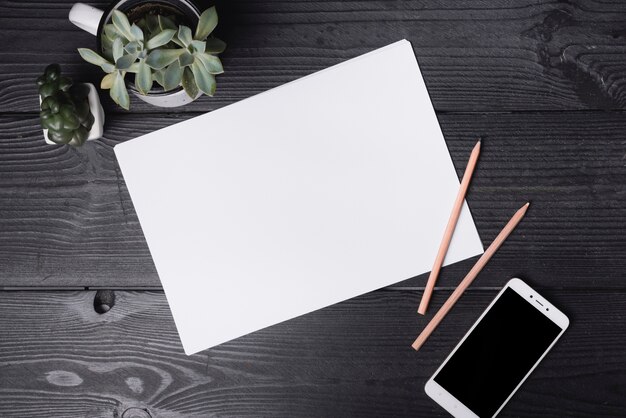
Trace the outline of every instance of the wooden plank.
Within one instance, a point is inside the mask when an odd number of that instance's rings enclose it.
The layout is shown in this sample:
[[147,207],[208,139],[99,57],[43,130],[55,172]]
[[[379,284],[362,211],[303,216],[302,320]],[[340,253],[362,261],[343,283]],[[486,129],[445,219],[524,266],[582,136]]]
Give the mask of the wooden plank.
[[[540,285],[592,288],[624,288],[623,273],[626,269],[626,170],[622,132],[626,131],[626,123],[621,113],[568,112],[542,114],[440,115],[440,120],[457,172],[461,176],[470,150],[477,136],[483,136],[483,151],[467,198],[484,245],[488,245],[515,210],[529,199],[532,205],[525,219],[477,280],[480,286],[501,286],[507,278],[517,275],[535,280]],[[188,118],[192,115],[113,115],[107,122],[105,138],[78,149],[44,145],[35,117],[0,116],[0,232],[0,286],[59,286],[140,287],[160,285],[135,213],[112,150],[114,144]],[[454,287],[476,260],[470,260],[444,270],[438,284]],[[420,276],[399,286],[424,286],[427,276]]]
[[[158,279],[144,238],[111,148],[106,141],[99,141],[79,149],[63,146],[45,145],[37,118],[0,118],[0,245],[1,285],[29,286],[33,285],[78,287],[117,284],[130,287],[140,287],[144,285],[158,285]],[[109,132],[114,135],[116,131],[123,130],[125,125],[111,120]]]
[[[121,416],[127,408],[147,409],[154,417],[211,416],[293,417],[298,416],[358,416],[363,417],[446,416],[423,392],[424,383],[497,292],[474,290],[467,292],[418,354],[409,348],[412,340],[429,318],[415,315],[416,293],[405,291],[378,291],[257,332],[188,358],[183,352],[162,292],[116,292],[116,305],[102,316],[93,311],[94,292],[0,292],[0,416],[9,417],[87,416],[92,417]],[[570,417],[597,417],[626,415],[626,352],[622,346],[626,333],[622,316],[626,306],[626,292],[549,291],[547,296],[570,315],[572,326],[505,409],[502,416]],[[440,306],[449,292],[434,292],[433,308]]]
[[[623,57],[626,47],[626,3],[569,1],[503,0],[488,2],[446,1],[326,1],[312,2],[302,0],[285,2],[222,2],[218,4],[221,22],[217,32],[230,46],[223,56],[226,73],[218,77],[218,95],[214,98],[204,98],[192,105],[170,111],[211,110],[274,87],[403,38],[411,40],[419,60],[436,109],[442,111],[471,111],[583,109],[623,109],[626,102],[625,86],[626,66]],[[75,49],[79,47],[95,47],[94,38],[72,26],[66,16],[74,0],[56,0],[45,3],[30,1],[0,3],[0,112],[35,111],[38,103],[32,82],[49,62],[61,62],[70,77],[97,83],[102,76],[97,68],[81,61]],[[133,99],[132,112],[153,112],[159,110]],[[106,111],[120,111],[109,100],[105,100]],[[107,2],[93,3],[103,7]]]

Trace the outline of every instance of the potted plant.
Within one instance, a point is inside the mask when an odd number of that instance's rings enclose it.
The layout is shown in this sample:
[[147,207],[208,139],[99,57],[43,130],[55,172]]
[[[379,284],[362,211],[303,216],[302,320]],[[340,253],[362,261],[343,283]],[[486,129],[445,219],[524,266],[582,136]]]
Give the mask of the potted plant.
[[217,55],[225,50],[225,43],[211,35],[219,20],[214,6],[199,14],[193,32],[190,25],[179,23],[184,21],[183,16],[161,6],[155,7],[148,3],[143,9],[131,8],[126,13],[114,8],[109,13],[110,18],[103,12],[96,32],[98,36],[99,52],[80,47],[79,52],[83,59],[102,68],[106,74],[101,83],[101,88],[108,89],[113,100],[123,108],[129,109],[130,103],[128,89],[143,100],[158,106],[171,107],[191,102],[204,93],[211,96],[215,93],[216,86],[215,75],[223,73],[223,67]]
[[43,74],[37,80],[38,90],[40,98],[40,119],[46,142],[50,144],[66,144],[78,147],[88,140],[100,138],[103,132],[104,114],[97,92],[93,84],[84,83],[74,84],[70,78],[62,76],[59,64],[52,64],[47,66]]

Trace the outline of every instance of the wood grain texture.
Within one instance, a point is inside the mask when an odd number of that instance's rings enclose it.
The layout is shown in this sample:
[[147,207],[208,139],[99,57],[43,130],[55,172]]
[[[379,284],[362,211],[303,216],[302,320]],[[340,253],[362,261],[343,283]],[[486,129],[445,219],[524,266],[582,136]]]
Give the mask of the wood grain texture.
[[[218,77],[218,95],[214,98],[204,98],[191,105],[172,112],[208,111],[253,95],[403,38],[412,42],[436,109],[442,111],[543,110],[568,109],[623,109],[626,102],[626,2],[574,0],[564,2],[525,0],[468,1],[464,0],[445,1],[267,1],[217,0],[221,23],[217,32],[230,46],[223,56],[226,73]],[[97,68],[81,61],[75,49],[79,47],[95,47],[94,38],[74,27],[66,18],[74,0],[55,0],[46,2],[2,0],[0,6],[0,112],[36,111],[37,101],[33,81],[48,62],[61,62],[68,75],[76,79],[98,83],[102,75]],[[154,112],[155,108],[133,99],[132,112]],[[120,110],[107,99],[104,104],[108,112]],[[91,2],[102,7],[108,2]]]
[[[128,194],[115,161],[111,146],[102,140],[79,149],[61,146],[49,146],[45,144],[36,118],[9,117],[0,119],[0,263],[4,279],[1,284],[53,286],[61,284],[71,287],[116,284],[129,287],[140,287],[146,283],[157,284],[158,279]],[[124,130],[124,123],[117,124],[117,130]],[[117,276],[113,281],[107,279]]]
[[[623,274],[626,269],[626,147],[622,133],[626,130],[626,122],[621,112],[571,112],[567,113],[525,113],[480,115],[444,114],[439,117],[458,175],[462,176],[468,154],[477,136],[483,136],[483,151],[468,194],[468,200],[484,246],[488,246],[513,212],[529,199],[532,204],[527,216],[477,279],[476,285],[500,287],[507,278],[516,275],[537,279],[541,285],[586,288],[624,288]],[[115,144],[193,116],[192,115],[111,115],[107,121],[104,138],[78,149],[44,145],[36,117],[0,116],[0,266],[0,286],[87,286],[130,288],[160,285],[127,190],[111,149]],[[469,260],[444,269],[437,285],[445,287],[455,286],[476,260]],[[398,284],[404,286],[425,286],[426,275]]]
[[[67,14],[75,0],[0,0],[0,417],[317,417],[321,416],[364,417],[446,416],[423,392],[424,383],[509,277],[523,277],[570,316],[572,327],[503,412],[503,416],[626,417],[626,362],[624,313],[626,308],[626,120],[626,2],[591,0],[395,1],[284,1],[216,0],[221,22],[216,33],[230,44],[223,57],[226,73],[218,77],[218,95],[166,112],[132,98],[132,113],[122,111],[101,93],[107,115],[105,137],[78,149],[44,145],[36,114],[38,106],[34,80],[48,63],[57,62],[76,80],[98,83],[102,75],[97,68],[81,61],[75,48],[96,46],[93,38],[69,24]],[[164,295],[160,292],[102,292],[96,304],[94,291],[46,292],[44,288],[160,288],[158,278],[112,148],[118,143],[254,95],[403,38],[412,42],[459,177],[476,138],[483,137],[482,155],[467,197],[484,245],[488,245],[513,212],[527,200],[533,201],[527,216],[418,354],[409,345],[451,291],[477,259],[468,260],[443,269],[426,318],[414,314],[427,275],[291,320],[190,357],[184,355]],[[1,291],[6,288],[24,286],[38,291]],[[107,0],[90,3],[104,8]]]
[[[358,416],[363,417],[446,416],[423,392],[424,383],[497,292],[469,290],[418,354],[408,345],[430,317],[415,316],[415,291],[378,291],[269,328],[189,357],[184,355],[162,292],[116,292],[117,302],[112,310],[100,316],[93,311],[94,292],[0,292],[0,417],[86,416],[93,417],[121,416],[128,407],[146,409],[155,417],[199,416],[280,417]],[[626,294],[619,292],[591,292],[563,291],[545,295],[568,313],[572,321],[570,329],[505,409],[502,416],[567,417],[610,417],[626,415],[626,353],[619,343],[626,338],[623,313],[626,309]],[[433,306],[438,307],[450,293],[435,292]]]

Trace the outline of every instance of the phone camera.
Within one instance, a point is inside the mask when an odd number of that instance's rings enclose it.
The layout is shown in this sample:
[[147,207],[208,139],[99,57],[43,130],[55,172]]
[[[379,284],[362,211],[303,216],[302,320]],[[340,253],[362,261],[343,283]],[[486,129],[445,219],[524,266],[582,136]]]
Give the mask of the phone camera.
[[549,308],[546,308],[546,311],[549,311]]
[[530,298],[533,298],[533,295],[530,295]]

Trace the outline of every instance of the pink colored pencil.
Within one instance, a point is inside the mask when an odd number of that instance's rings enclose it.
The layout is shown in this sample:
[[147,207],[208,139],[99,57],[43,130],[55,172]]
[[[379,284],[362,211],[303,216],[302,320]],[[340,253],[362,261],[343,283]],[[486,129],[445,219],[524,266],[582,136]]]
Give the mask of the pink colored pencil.
[[527,203],[517,211],[480,258],[444,304],[435,315],[413,343],[412,347],[417,351],[423,344],[445,316],[450,310],[495,253],[525,215],[530,203]]
[[428,279],[427,284],[418,309],[418,313],[425,314],[442,265],[449,246],[462,209],[462,205],[472,177],[480,152],[481,141],[479,139],[472,151],[462,179],[458,193],[449,219],[432,269]]

